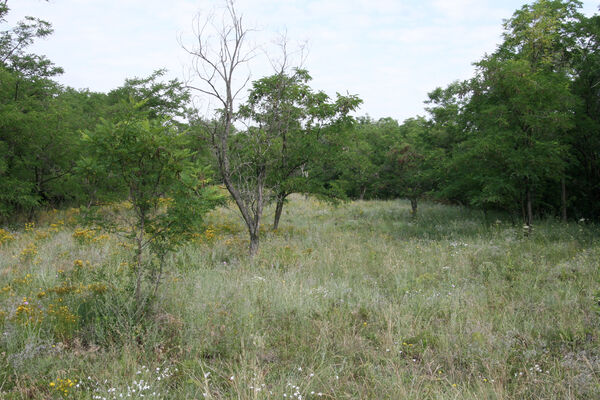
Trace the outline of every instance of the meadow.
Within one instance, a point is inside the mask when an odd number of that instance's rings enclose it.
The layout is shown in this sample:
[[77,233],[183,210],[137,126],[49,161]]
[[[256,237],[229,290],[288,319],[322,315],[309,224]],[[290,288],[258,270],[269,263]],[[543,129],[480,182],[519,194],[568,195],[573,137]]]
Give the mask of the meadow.
[[[272,399],[600,399],[600,227],[586,221],[564,224],[550,219],[536,222],[532,235],[526,235],[520,223],[463,208],[424,203],[415,218],[411,218],[409,201],[360,201],[335,205],[297,195],[287,204],[278,230],[263,229],[259,255],[249,259],[247,234],[234,208],[221,208],[209,214],[206,230],[169,257],[166,274],[151,311],[141,320],[132,319],[131,248],[114,235],[79,225],[78,210],[48,211],[34,223],[0,229],[0,398],[5,399]],[[265,223],[270,222],[274,210],[268,208]]]

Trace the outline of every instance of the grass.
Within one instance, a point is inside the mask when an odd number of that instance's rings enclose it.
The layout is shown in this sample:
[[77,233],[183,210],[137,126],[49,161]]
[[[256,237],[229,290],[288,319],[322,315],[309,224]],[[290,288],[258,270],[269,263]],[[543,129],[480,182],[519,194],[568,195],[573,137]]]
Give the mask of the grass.
[[405,201],[356,202],[335,206],[297,196],[287,205],[278,231],[264,230],[259,255],[252,260],[246,256],[247,235],[235,210],[221,209],[210,215],[207,230],[169,259],[169,269],[151,313],[140,323],[131,319],[131,289],[127,271],[132,256],[116,239],[98,232],[82,233],[69,212],[48,213],[37,226],[0,232],[0,399],[107,398],[214,399],[457,399],[598,398],[600,394],[600,305],[600,228],[585,222],[563,224],[550,220],[537,222],[533,235],[525,238],[522,228],[505,221],[485,222],[481,213],[460,208],[424,203],[417,219],[410,218],[410,205]]

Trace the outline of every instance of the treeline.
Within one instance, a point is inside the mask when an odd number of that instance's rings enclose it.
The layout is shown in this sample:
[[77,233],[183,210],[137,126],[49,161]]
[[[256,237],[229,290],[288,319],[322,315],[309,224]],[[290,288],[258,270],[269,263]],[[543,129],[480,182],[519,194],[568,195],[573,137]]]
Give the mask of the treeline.
[[[108,122],[116,123],[131,117],[133,110],[139,116],[143,115],[152,120],[169,120],[183,133],[187,124],[176,120],[185,121],[189,94],[179,81],[161,82],[162,70],[147,78],[127,80],[123,86],[106,93],[98,93],[65,87],[56,82],[56,77],[64,71],[45,57],[27,52],[28,47],[37,39],[44,38],[53,32],[48,22],[29,17],[16,25],[0,33],[0,221],[16,216],[33,216],[39,208],[88,205],[107,197],[117,198],[128,196],[112,179],[114,172],[100,169],[100,162],[92,157],[94,152],[84,138]],[[0,21],[5,25],[8,5],[0,2]]]
[[378,120],[360,119],[354,127],[352,161],[347,171],[356,178],[345,192],[355,198],[383,198],[404,197],[412,199],[414,208],[419,198],[427,197],[489,210],[503,210],[522,217],[528,226],[536,216],[600,219],[600,16],[586,17],[579,12],[581,2],[540,0],[518,10],[504,24],[503,41],[494,52],[475,63],[476,73],[471,79],[452,83],[444,88],[437,88],[428,95],[428,116],[409,119],[400,124],[390,119]]
[[[90,206],[133,196],[136,182],[144,184],[144,158],[125,175],[114,169],[127,163],[112,153],[135,154],[136,137],[125,133],[150,131],[145,146],[157,145],[146,157],[159,162],[150,176],[160,177],[169,153],[183,164],[169,164],[169,175],[178,180],[194,175],[197,188],[212,182],[224,184],[244,216],[251,237],[258,236],[264,204],[276,202],[276,228],[287,197],[292,193],[309,193],[329,199],[409,198],[416,214],[419,200],[425,198],[461,204],[488,210],[502,210],[521,217],[529,227],[535,217],[551,215],[566,218],[600,219],[600,16],[582,16],[579,1],[540,0],[517,11],[505,23],[503,41],[493,53],[478,60],[474,77],[430,92],[426,114],[400,123],[392,119],[350,118],[361,102],[356,96],[338,96],[335,100],[310,87],[310,74],[284,65],[272,75],[253,82],[247,100],[236,109],[234,98],[221,97],[223,106],[212,118],[199,118],[190,105],[190,90],[178,80],[164,81],[160,70],[149,77],[124,81],[124,85],[104,94],[64,87],[55,81],[62,70],[45,57],[27,52],[29,44],[52,33],[50,24],[32,17],[0,32],[0,220],[6,221],[17,216],[33,217],[41,207]],[[153,189],[158,197],[165,197],[171,189],[161,184]],[[0,22],[5,25],[8,6],[0,1]]]

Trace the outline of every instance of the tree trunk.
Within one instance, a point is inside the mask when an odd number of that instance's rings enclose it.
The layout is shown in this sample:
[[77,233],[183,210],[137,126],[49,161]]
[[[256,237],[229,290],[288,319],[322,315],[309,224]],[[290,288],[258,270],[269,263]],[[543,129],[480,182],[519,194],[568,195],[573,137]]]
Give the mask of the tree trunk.
[[259,232],[255,233],[250,232],[250,243],[249,248],[250,256],[253,257],[258,253],[259,243],[259,237],[258,233]]
[[277,230],[282,213],[284,202],[286,195],[278,195],[277,198],[276,208],[275,213],[273,225],[273,230]]
[[142,265],[143,261],[142,257],[143,249],[143,242],[145,223],[145,214],[142,214],[139,228],[140,230],[136,238],[136,243],[137,247],[136,252],[136,278],[135,297],[138,310],[136,311],[140,312],[141,305],[142,301],[141,295],[142,278],[143,272]]
[[533,219],[532,204],[532,193],[531,186],[527,185],[526,193],[527,211],[527,220],[526,218],[527,232],[529,234],[531,234],[532,230]]
[[366,186],[363,186],[361,190],[360,197],[359,195],[359,200],[361,200],[361,202],[364,198],[367,188]]
[[257,208],[253,211],[244,201],[239,192],[232,183],[228,175],[223,175],[223,179],[227,189],[232,196],[236,204],[242,215],[244,221],[248,229],[250,237],[250,242],[249,251],[251,258],[257,253],[259,242],[258,237],[258,233],[260,225],[260,221],[262,214],[262,180],[259,184],[257,200]]
[[411,205],[411,214],[413,218],[417,216],[417,211],[418,207],[417,198],[412,198],[410,199]]
[[562,221],[566,223],[567,221],[567,205],[566,184],[565,179],[564,176],[561,180],[561,207]]

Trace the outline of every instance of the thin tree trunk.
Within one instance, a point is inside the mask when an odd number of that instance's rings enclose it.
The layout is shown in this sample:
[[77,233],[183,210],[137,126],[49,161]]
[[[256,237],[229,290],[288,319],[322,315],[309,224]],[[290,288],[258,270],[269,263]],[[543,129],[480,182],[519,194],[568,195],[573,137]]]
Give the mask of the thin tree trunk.
[[155,282],[152,298],[155,298],[158,291],[158,289],[161,283],[164,268],[166,255],[167,254],[163,253],[159,255],[159,269]]
[[143,244],[144,227],[145,219],[145,215],[142,215],[140,226],[140,231],[136,239],[137,248],[136,251],[136,270],[136,284],[135,293],[136,303],[138,307],[138,312],[141,305],[141,296],[142,274],[142,266],[143,258],[142,260]]
[[281,217],[285,199],[287,195],[278,195],[277,198],[276,208],[275,213],[273,225],[273,230],[277,230],[280,221],[280,217]]
[[361,191],[360,195],[359,200],[363,200],[366,192],[367,188],[366,186],[363,186],[361,190]]
[[250,232],[250,243],[249,248],[250,256],[253,257],[258,253],[259,245],[259,236],[258,232],[254,233]]
[[418,207],[417,198],[412,198],[410,199],[411,205],[411,213],[412,217],[416,217],[417,215]]
[[566,186],[566,182],[564,176],[561,180],[561,201],[562,221],[566,223],[567,221],[567,203]]
[[265,174],[265,170],[264,166],[259,169],[257,178],[256,197],[256,208],[254,211],[254,216],[253,221],[252,228],[250,232],[250,246],[249,251],[252,258],[257,254],[259,246],[259,237],[261,220],[263,211],[264,201],[264,190]]
[[527,214],[527,219],[526,221],[528,234],[531,234],[532,230],[533,219],[532,204],[532,191],[530,185],[528,185],[526,190]]
[[521,221],[525,222],[527,217],[526,216],[526,202],[524,198],[522,196],[520,201],[521,209]]

